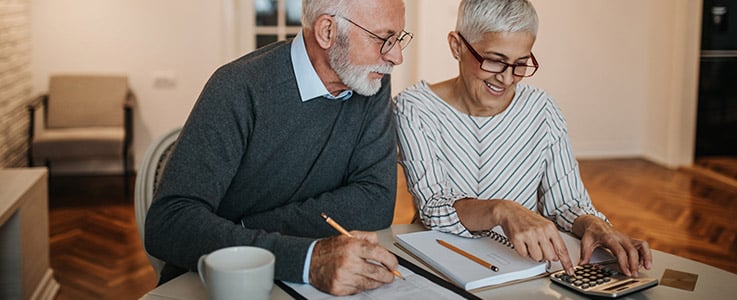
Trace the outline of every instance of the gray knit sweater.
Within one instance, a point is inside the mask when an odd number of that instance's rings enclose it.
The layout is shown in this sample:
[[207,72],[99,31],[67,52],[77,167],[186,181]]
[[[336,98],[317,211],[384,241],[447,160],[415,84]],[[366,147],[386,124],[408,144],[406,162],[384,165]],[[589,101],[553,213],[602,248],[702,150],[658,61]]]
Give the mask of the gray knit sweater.
[[384,77],[382,89],[375,96],[367,97],[356,94],[346,101],[321,98],[301,102],[291,63],[289,42],[280,42],[255,51],[218,69],[206,84],[181,133],[177,145],[165,170],[155,199],[147,215],[145,231],[145,246],[150,254],[167,262],[167,268],[178,267],[195,271],[198,257],[220,248],[236,245],[253,245],[268,249],[276,255],[275,279],[301,282],[307,248],[314,239],[339,234],[321,219],[320,213],[325,212],[348,229],[372,231],[388,227],[392,222],[396,185],[396,133],[390,105],[389,75]]

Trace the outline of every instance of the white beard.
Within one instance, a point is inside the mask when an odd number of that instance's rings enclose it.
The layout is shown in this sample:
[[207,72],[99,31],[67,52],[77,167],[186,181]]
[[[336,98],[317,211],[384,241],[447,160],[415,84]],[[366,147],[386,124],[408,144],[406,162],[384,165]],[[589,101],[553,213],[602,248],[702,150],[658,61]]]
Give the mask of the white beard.
[[335,47],[331,48],[328,53],[330,66],[334,69],[341,81],[352,90],[361,95],[367,96],[371,96],[377,93],[381,87],[381,79],[368,79],[369,73],[374,72],[385,74],[390,74],[393,68],[392,64],[374,65],[352,65],[349,61],[349,44],[346,36],[339,35]]

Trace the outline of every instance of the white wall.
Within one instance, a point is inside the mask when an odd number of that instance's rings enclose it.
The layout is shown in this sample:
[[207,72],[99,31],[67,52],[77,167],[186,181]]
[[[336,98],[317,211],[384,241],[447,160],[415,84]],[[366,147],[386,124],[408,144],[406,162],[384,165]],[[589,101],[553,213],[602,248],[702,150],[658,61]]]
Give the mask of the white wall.
[[[126,73],[137,100],[134,115],[134,148],[137,167],[150,141],[173,127],[183,124],[195,100],[210,74],[224,62],[222,8],[219,1],[136,0],[114,1],[80,0],[55,0],[51,1],[32,1],[32,68],[34,91],[40,93],[47,89],[49,74],[61,72],[85,72]],[[154,86],[157,78],[165,81],[162,87]]]
[[595,1],[575,0],[539,1],[534,1],[540,18],[540,27],[536,44],[533,49],[542,66],[537,74],[528,81],[550,92],[560,106],[568,122],[573,146],[579,157],[604,157],[637,156],[642,153],[643,147],[648,70],[646,66],[648,58],[641,49],[648,44],[647,27],[648,15],[646,11],[632,8],[643,6],[641,0]]
[[[533,49],[542,66],[539,72],[526,81],[548,90],[559,103],[567,119],[574,150],[581,158],[642,156],[670,166],[689,164],[692,155],[699,39],[700,0],[533,0],[541,20],[538,39]],[[135,121],[135,160],[140,161],[150,141],[170,128],[183,123],[204,84],[214,69],[233,57],[232,45],[237,44],[225,32],[232,32],[222,8],[227,1],[128,0],[124,1],[59,0],[32,2],[32,19],[34,92],[46,90],[48,74],[59,72],[121,72],[129,74],[132,87],[138,97]],[[434,82],[455,76],[457,68],[449,53],[445,35],[454,28],[458,0],[407,0],[407,30],[415,32],[415,39],[405,53],[405,63],[396,70],[393,89],[395,93],[421,79]],[[157,78],[175,80],[175,86],[160,88],[153,86]]]
[[693,163],[696,123],[698,87],[702,2],[697,0],[683,0],[675,1],[662,0],[648,2],[647,11],[656,16],[650,19],[650,37],[653,41],[646,50],[649,58],[649,69],[648,84],[652,86],[648,91],[646,105],[646,130],[644,156],[653,161],[672,167],[689,165]]

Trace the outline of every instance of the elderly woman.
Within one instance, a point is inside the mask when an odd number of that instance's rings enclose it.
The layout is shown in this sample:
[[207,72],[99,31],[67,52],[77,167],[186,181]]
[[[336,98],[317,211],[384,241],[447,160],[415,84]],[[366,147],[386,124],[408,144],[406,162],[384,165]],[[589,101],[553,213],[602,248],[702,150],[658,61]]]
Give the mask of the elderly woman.
[[650,249],[646,242],[628,237],[614,229],[603,214],[594,208],[580,177],[577,163],[572,152],[565,121],[556,103],[545,91],[519,82],[524,78],[534,75],[540,66],[531,50],[536,39],[538,20],[533,6],[526,0],[464,0],[460,3],[456,28],[447,38],[451,54],[458,62],[459,73],[456,77],[437,83],[420,82],[397,95],[394,99],[402,165],[421,220],[429,228],[468,237],[479,236],[481,232],[500,225],[519,254],[537,260],[560,261],[568,273],[572,273],[573,265],[558,229],[572,232],[582,239],[580,263],[587,263],[594,249],[599,246],[607,248],[617,256],[619,265],[627,276],[637,276],[640,266],[650,269],[652,262]]

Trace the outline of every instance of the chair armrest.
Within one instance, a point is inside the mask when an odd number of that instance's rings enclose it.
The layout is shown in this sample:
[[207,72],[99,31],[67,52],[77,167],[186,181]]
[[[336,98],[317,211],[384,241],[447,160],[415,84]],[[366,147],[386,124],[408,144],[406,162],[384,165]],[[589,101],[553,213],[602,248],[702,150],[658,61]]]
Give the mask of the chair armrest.
[[42,94],[37,97],[30,102],[27,107],[29,114],[29,142],[31,141],[36,133],[41,131],[44,129],[46,121],[46,114],[47,110],[45,109],[48,103],[48,94]]
[[48,101],[48,94],[42,94],[31,101],[27,106],[29,114],[28,144],[28,153],[27,151],[28,166],[31,167],[34,165],[32,154],[33,144],[33,139],[36,134],[42,132],[46,124],[46,108]]
[[132,91],[129,90],[127,94],[126,98],[124,102],[124,108],[128,109],[132,109],[135,107],[135,103],[137,99],[135,95]]
[[36,97],[36,98],[29,102],[28,106],[27,104],[27,109],[30,111],[35,111],[39,106],[43,105],[45,107],[47,104],[48,100],[48,96],[47,94],[43,94]]

